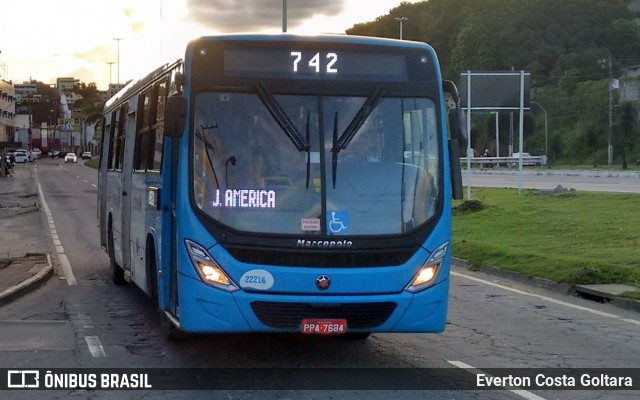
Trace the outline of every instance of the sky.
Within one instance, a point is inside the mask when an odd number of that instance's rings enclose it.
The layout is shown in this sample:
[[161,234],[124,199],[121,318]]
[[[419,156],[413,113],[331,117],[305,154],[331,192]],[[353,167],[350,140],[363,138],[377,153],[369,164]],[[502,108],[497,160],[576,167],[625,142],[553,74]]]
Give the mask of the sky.
[[[207,35],[240,32],[259,32],[274,33],[283,32],[282,16],[283,0],[3,0],[0,28],[0,78],[18,83],[33,79],[46,83],[55,83],[57,77],[73,77],[85,83],[95,83],[100,90],[106,90],[109,83],[123,83],[143,76],[161,65],[184,57],[184,51],[190,39]],[[400,5],[402,1],[413,3],[423,0],[287,0],[287,33],[313,34],[322,33],[342,33],[357,23],[372,21]]]

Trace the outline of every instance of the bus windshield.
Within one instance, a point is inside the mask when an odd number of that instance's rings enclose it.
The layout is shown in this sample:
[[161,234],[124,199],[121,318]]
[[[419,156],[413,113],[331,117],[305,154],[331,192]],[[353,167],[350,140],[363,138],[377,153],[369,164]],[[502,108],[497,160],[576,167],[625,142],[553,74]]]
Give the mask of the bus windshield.
[[391,96],[379,91],[368,96],[321,96],[272,94],[258,90],[254,93],[203,91],[195,96],[193,126],[193,196],[196,206],[208,217],[232,229],[254,233],[304,235],[383,235],[407,233],[416,229],[434,216],[441,200],[439,139],[435,104],[431,99]]

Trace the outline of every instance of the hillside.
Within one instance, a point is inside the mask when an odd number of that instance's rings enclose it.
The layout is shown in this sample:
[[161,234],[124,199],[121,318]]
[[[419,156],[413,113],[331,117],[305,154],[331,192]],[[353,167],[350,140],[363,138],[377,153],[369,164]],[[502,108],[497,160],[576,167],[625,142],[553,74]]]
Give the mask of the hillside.
[[[640,6],[640,1],[616,0],[532,0],[525,2],[518,0],[431,0],[418,3],[404,3],[374,21],[356,25],[347,31],[348,34],[398,38],[399,24],[395,18],[404,17],[410,18],[403,25],[403,39],[428,42],[437,50],[445,78],[458,82],[460,70],[526,70],[531,72],[534,89],[531,96],[547,110],[549,126],[549,155],[555,163],[607,164],[607,156],[609,57],[612,61],[612,78],[622,77],[625,67],[640,64],[640,29],[636,23]],[[618,111],[624,107],[614,107],[616,122],[615,162],[622,165],[623,149],[626,157],[640,155],[640,144],[636,125],[631,135],[625,132],[623,119],[629,117]],[[544,153],[544,119],[541,111],[537,109],[526,117],[525,150],[531,153]],[[474,147],[495,149],[493,117],[474,117]],[[501,130],[508,133],[509,117],[505,115],[500,118]],[[508,135],[503,135],[506,142],[499,145],[502,150],[507,148]]]

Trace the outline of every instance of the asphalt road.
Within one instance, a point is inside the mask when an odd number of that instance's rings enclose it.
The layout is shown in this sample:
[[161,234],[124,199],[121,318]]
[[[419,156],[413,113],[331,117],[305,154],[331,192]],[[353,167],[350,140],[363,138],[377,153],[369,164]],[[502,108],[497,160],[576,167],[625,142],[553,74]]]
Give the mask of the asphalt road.
[[[428,376],[449,367],[452,381],[468,374],[463,368],[475,368],[485,371],[495,368],[638,368],[640,356],[640,315],[611,306],[502,280],[456,267],[451,278],[450,312],[446,332],[439,335],[415,334],[374,334],[365,342],[291,335],[201,335],[182,342],[168,342],[161,336],[157,313],[143,293],[130,286],[113,286],[108,279],[108,257],[99,247],[96,213],[97,172],[81,165],[68,165],[56,160],[44,160],[38,164],[38,177],[70,270],[64,271],[63,261],[57,260],[58,275],[41,288],[18,301],[0,308],[0,368],[256,368],[271,372],[284,368],[373,368],[423,370]],[[60,398],[123,399],[151,398],[168,399],[507,399],[622,399],[638,396],[638,392],[605,390],[573,391],[548,390],[502,391],[477,390],[469,391],[441,390],[428,392],[408,390],[261,390],[259,386],[250,390],[186,391],[104,391],[69,390],[26,392],[16,390],[0,393],[2,399]],[[347,381],[363,377],[344,372]],[[260,371],[256,370],[255,382],[260,382]],[[326,389],[337,389],[328,382]],[[384,384],[384,374],[377,383]]]
[[[572,189],[583,191],[624,193],[640,193],[640,180],[639,175],[625,174],[621,172],[603,173],[598,174],[592,173],[582,173],[575,171],[555,171],[544,173],[540,172],[526,171],[522,177],[522,188],[527,189],[534,189],[551,190],[561,186],[567,189]],[[511,171],[486,169],[473,171],[470,180],[472,187],[519,188],[519,178],[516,170]],[[469,180],[468,171],[462,171],[463,183],[466,190]]]

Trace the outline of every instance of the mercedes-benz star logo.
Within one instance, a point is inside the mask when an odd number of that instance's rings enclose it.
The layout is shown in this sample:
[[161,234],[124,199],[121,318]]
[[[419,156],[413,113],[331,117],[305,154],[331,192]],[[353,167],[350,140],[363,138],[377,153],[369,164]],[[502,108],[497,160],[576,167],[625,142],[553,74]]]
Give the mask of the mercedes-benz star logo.
[[331,283],[331,280],[329,276],[325,275],[321,275],[316,278],[316,282],[315,283],[317,288],[321,290],[325,290],[329,288]]

